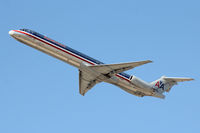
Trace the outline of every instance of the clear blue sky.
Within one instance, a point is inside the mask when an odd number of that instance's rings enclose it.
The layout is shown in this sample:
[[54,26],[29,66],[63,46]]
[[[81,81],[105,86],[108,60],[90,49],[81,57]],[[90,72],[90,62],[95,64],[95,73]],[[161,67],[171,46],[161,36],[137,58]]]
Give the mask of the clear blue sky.
[[[0,62],[1,66],[0,73],[0,133],[81,133],[100,133],[105,132],[112,133],[131,133],[135,132],[150,133],[160,132],[165,133],[177,132],[186,133],[191,132],[196,133],[200,133],[200,84],[199,80],[200,72],[200,2],[197,0],[169,0],[165,1],[155,0],[101,0],[97,1],[93,0],[58,0],[52,1],[30,0],[2,0],[0,6],[1,17],[0,22],[1,49],[0,56]],[[8,31],[12,29],[25,28],[32,29],[64,44],[100,60],[106,63],[114,63],[136,61],[149,59],[155,62],[142,66],[128,72],[129,74],[133,74],[149,82],[158,79],[161,75],[172,76],[194,77],[196,81],[181,83],[173,88],[167,96],[165,100],[149,97],[140,98],[122,91],[121,89],[109,84],[103,83],[97,85],[83,97],[79,94],[78,87],[78,70],[75,68],[56,59],[18,42],[8,35]]]

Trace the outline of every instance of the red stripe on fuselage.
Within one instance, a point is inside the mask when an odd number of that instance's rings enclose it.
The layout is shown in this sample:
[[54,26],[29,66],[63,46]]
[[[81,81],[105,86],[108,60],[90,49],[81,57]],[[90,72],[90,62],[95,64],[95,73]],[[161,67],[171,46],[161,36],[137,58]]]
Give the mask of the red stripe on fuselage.
[[16,30],[13,31],[18,32],[29,36],[42,42],[51,46],[64,52],[79,59],[84,61],[92,65],[96,65],[94,63],[90,62],[89,61],[84,59],[69,52],[60,48],[53,45],[48,42],[45,41],[32,35],[25,32],[20,31]]
[[[79,59],[88,63],[92,65],[94,65],[96,64],[90,61],[86,60],[85,59],[78,56],[67,51],[55,46],[50,43],[43,40],[38,37],[33,36],[32,34],[28,33],[18,30],[13,30],[13,31],[21,33],[29,36],[42,42],[48,45],[57,49],[66,53]],[[116,74],[116,76],[121,78],[129,82],[131,81],[118,74]]]

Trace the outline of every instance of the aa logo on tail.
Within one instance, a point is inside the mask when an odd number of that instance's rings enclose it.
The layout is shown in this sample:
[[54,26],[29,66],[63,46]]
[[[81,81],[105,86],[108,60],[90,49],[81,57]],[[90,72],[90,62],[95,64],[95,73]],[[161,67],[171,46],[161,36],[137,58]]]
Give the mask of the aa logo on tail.
[[155,85],[156,86],[159,88],[163,89],[164,91],[164,83],[162,81],[158,81]]

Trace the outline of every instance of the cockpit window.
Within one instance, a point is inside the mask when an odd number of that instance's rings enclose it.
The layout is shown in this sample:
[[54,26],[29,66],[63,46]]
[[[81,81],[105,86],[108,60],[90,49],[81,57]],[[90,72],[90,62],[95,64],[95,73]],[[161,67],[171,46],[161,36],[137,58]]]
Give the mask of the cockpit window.
[[32,31],[31,30],[27,29],[20,29],[20,30],[28,32]]
[[24,31],[30,33],[39,37],[44,37],[44,36],[32,30],[26,29],[21,29],[19,30]]
[[27,29],[19,29],[26,32],[31,33],[32,33],[33,35],[34,31]]

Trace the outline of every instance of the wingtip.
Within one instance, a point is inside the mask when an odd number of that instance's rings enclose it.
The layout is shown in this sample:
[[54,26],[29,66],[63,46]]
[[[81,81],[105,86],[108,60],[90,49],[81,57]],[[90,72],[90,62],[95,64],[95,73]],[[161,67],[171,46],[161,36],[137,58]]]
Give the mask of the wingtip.
[[145,61],[132,62],[135,63],[139,63],[139,65],[138,66],[150,63],[154,62],[150,60],[144,60]]
[[189,81],[196,80],[193,78],[189,78]]
[[154,61],[149,60],[147,60],[143,62],[147,63],[152,63]]

